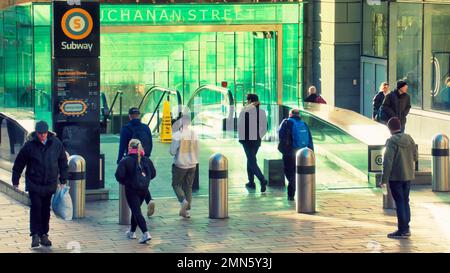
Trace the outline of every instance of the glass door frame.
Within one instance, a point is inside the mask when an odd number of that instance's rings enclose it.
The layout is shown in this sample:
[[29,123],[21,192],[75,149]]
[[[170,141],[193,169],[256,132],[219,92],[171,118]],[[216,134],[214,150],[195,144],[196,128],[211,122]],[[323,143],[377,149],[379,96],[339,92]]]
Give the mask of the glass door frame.
[[277,82],[276,86],[277,96],[277,104],[282,106],[283,90],[283,24],[274,24],[272,25],[201,25],[195,26],[191,25],[187,26],[101,26],[100,33],[175,33],[198,32],[198,33],[205,32],[259,32],[264,31],[268,32],[272,31],[276,32],[275,38],[277,62],[276,65],[276,78]]

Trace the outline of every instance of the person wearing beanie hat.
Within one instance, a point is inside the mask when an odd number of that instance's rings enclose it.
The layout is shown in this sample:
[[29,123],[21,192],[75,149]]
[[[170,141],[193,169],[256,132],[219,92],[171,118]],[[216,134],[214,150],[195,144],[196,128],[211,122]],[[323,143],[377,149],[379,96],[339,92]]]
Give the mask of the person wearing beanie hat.
[[58,185],[58,178],[62,188],[66,184],[68,175],[68,168],[66,152],[61,141],[57,138],[55,134],[49,131],[49,125],[44,121],[40,121],[36,123],[35,132],[32,132],[18,154],[13,165],[12,183],[15,188],[18,188],[21,175],[26,166],[25,181],[25,189],[28,193],[31,204],[30,209],[30,235],[32,238],[31,248],[42,246],[51,246],[52,244],[48,237],[49,230],[50,212],[51,197],[56,192]]
[[397,82],[395,89],[386,95],[380,109],[380,119],[384,124],[393,117],[397,117],[400,119],[401,127],[401,131],[404,133],[407,119],[406,118],[409,113],[411,106],[410,97],[407,93],[408,89],[408,85],[406,81],[401,80]]
[[388,238],[399,239],[404,239],[411,236],[409,225],[411,213],[409,203],[410,181],[415,178],[415,163],[418,159],[418,153],[415,142],[411,136],[401,131],[401,122],[399,118],[393,117],[386,123],[391,133],[391,137],[386,142],[385,147],[385,151],[383,155],[383,169],[381,182],[381,186],[388,184],[396,205],[397,218],[398,222],[398,228],[395,232],[388,234]]

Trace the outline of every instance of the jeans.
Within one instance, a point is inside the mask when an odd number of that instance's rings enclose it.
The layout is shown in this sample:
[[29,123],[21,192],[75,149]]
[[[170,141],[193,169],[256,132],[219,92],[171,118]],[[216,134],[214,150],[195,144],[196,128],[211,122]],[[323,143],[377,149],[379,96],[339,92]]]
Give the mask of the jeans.
[[250,183],[254,183],[254,176],[256,175],[259,181],[261,182],[265,181],[264,175],[262,173],[257,163],[257,158],[256,156],[261,142],[259,141],[247,141],[242,143],[247,159],[247,170],[248,180]]
[[284,172],[286,177],[288,181],[288,186],[287,191],[288,197],[294,197],[296,188],[295,173],[296,169],[295,162],[295,154],[294,153],[287,155],[288,154],[283,154],[283,158]]
[[131,227],[130,231],[135,232],[138,225],[141,230],[143,234],[144,233],[148,231],[146,224],[145,218],[143,216],[141,210],[141,206],[147,194],[147,191],[138,191],[126,188],[125,191],[127,202],[130,208],[132,214],[131,217]]
[[192,187],[195,177],[196,167],[185,169],[180,168],[172,164],[172,186],[175,193],[180,203],[186,199],[189,204],[189,210],[192,202]]
[[410,181],[390,181],[389,184],[392,195],[396,205],[397,216],[398,222],[398,230],[402,233],[409,231],[410,213],[409,199],[410,185]]
[[50,206],[52,194],[44,195],[37,193],[33,192],[29,192],[29,197],[31,202],[30,213],[30,236],[36,235],[41,236],[45,234],[49,235],[48,234],[49,230],[50,210]]

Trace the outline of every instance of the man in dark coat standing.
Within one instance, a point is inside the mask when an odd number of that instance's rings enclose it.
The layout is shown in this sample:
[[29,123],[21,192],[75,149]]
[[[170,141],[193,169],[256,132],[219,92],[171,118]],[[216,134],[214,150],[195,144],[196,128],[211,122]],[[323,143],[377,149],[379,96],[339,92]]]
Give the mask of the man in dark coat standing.
[[62,187],[64,187],[67,181],[67,169],[68,171],[67,157],[62,142],[58,139],[54,133],[48,131],[48,124],[44,121],[40,121],[36,123],[35,132],[31,133],[18,155],[13,165],[12,183],[16,189],[18,188],[20,176],[26,166],[27,167],[25,176],[26,190],[28,192],[31,203],[30,214],[30,235],[32,238],[32,247],[38,247],[40,244],[44,246],[51,246],[52,244],[48,238],[50,214],[50,204],[52,195],[55,193],[58,186],[58,177]]
[[398,81],[396,89],[393,91],[387,94],[385,98],[381,107],[381,118],[385,123],[393,117],[399,117],[401,124],[401,132],[403,133],[405,130],[406,121],[406,117],[409,113],[411,106],[410,97],[407,93],[408,87],[407,83],[404,81]]

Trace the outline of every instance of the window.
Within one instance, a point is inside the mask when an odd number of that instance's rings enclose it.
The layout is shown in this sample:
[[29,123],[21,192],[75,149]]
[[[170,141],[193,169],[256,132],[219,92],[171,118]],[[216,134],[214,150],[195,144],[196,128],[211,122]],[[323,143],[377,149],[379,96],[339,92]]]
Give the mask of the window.
[[397,33],[396,40],[390,42],[396,43],[397,76],[397,80],[405,80],[408,84],[408,93],[410,94],[412,106],[422,107],[422,36],[423,32],[422,27],[422,16],[423,6],[420,4],[405,4],[401,3],[398,5],[397,24]]
[[362,35],[363,39],[363,55],[370,56],[380,57],[387,58],[387,34],[388,30],[387,26],[388,22],[388,2],[382,2],[378,5],[369,4],[364,0],[363,9],[363,31]]

